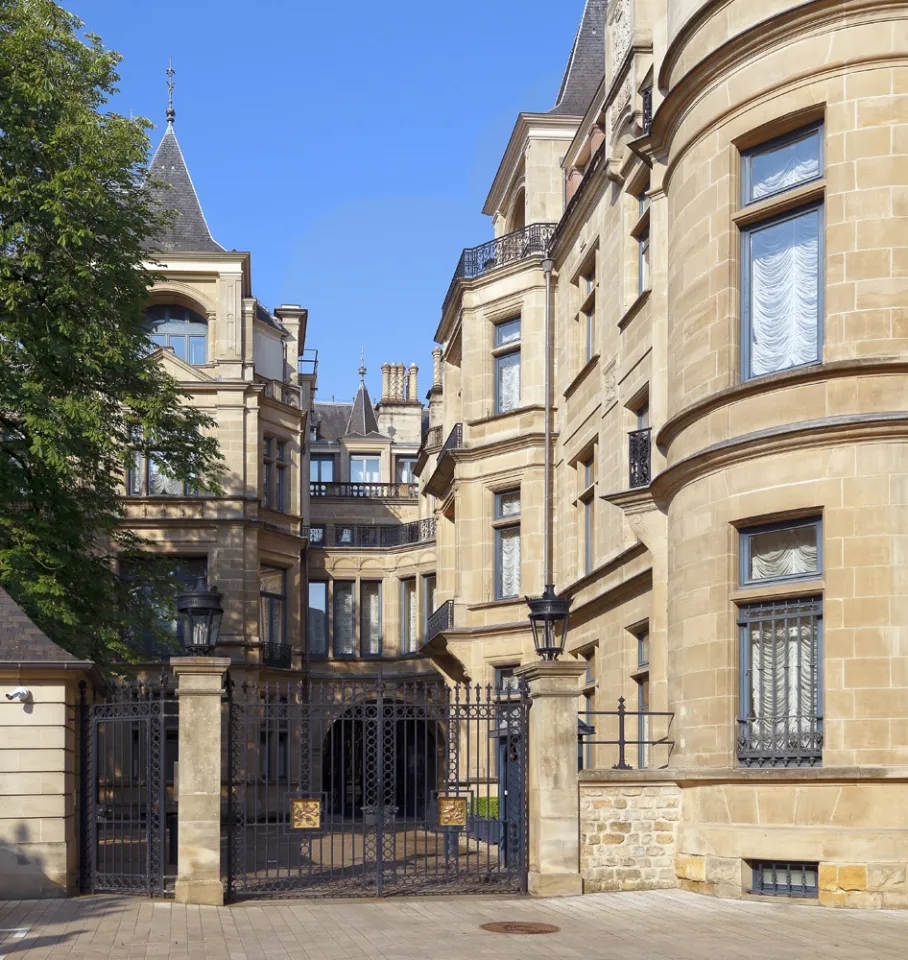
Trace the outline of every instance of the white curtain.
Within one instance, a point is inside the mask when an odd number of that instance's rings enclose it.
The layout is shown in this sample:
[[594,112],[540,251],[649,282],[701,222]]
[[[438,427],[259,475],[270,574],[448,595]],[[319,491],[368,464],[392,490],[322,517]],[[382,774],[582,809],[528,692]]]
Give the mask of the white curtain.
[[521,552],[520,531],[518,527],[501,530],[499,534],[500,566],[500,585],[502,597],[511,597],[518,596],[520,591],[520,566]]
[[813,209],[799,217],[760,229],[751,234],[751,376],[759,376],[818,360],[819,274],[819,212]]
[[515,352],[502,357],[498,358],[498,412],[505,412],[518,408],[520,400],[520,352]]
[[127,493],[132,496],[142,496],[142,472],[144,460],[141,454],[134,450],[131,456],[131,464],[128,470],[127,479]]
[[336,656],[351,656],[355,654],[354,605],[353,584],[347,583],[335,583],[334,592],[334,651]]
[[377,583],[362,583],[361,588],[361,599],[362,621],[361,625],[362,637],[362,654],[376,656],[381,653],[381,585]]
[[778,743],[787,736],[809,734],[816,726],[817,701],[816,622],[812,617],[794,616],[752,624],[750,628],[752,709],[752,737],[756,740],[772,740]]
[[804,139],[754,157],[752,163],[751,200],[757,200],[819,177],[819,136],[816,134]]
[[749,580],[773,579],[788,576],[809,574],[818,571],[817,528],[813,525],[758,534],[751,536],[751,548]]
[[416,648],[417,634],[416,582],[412,579],[403,583],[403,609],[402,614],[403,644],[403,653],[415,652]]
[[152,454],[149,460],[148,494],[160,496],[182,496],[182,481],[164,475],[161,471],[159,463],[159,455]]

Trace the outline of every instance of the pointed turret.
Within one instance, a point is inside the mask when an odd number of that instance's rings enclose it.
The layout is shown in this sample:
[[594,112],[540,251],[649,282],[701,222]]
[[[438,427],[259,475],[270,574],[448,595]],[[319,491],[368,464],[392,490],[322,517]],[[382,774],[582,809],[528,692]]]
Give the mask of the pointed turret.
[[348,419],[345,435],[356,435],[364,437],[375,434],[380,434],[375,413],[365,381],[366,369],[363,361],[359,370],[361,382]]
[[584,116],[603,78],[605,69],[605,40],[608,0],[587,0],[555,106],[550,110],[549,114],[571,116]]

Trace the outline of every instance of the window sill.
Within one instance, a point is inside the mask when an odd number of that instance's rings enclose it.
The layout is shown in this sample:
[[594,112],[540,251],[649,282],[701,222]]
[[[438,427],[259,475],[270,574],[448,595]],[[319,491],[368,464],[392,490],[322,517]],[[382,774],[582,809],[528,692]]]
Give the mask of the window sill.
[[582,381],[586,378],[590,371],[597,366],[600,359],[600,354],[596,353],[589,359],[571,381],[563,392],[563,396],[567,399],[573,394]]
[[731,591],[730,598],[734,603],[750,603],[794,598],[819,594],[823,593],[825,589],[825,582],[823,578],[793,582],[769,584],[763,584],[742,588],[738,588]]
[[826,186],[825,179],[794,190],[771,197],[743,208],[731,216],[732,222],[740,228],[745,228],[756,223],[776,216],[810,203],[822,200],[825,194]]
[[624,330],[631,321],[642,309],[650,297],[652,291],[650,287],[637,296],[637,297],[619,319],[617,324],[620,330]]
[[466,608],[471,611],[499,608],[506,608],[510,606],[521,605],[525,605],[524,597],[517,596],[516,597],[502,598],[471,605]]
[[474,427],[496,422],[508,418],[531,412],[544,411],[544,407],[536,403],[531,405],[521,406],[511,410],[499,413],[491,414],[475,420],[467,421],[467,426]]

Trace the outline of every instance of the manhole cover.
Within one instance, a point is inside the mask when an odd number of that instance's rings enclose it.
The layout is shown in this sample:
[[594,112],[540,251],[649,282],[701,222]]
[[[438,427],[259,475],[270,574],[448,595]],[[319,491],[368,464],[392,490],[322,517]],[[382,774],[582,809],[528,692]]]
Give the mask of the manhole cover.
[[523,922],[492,922],[481,925],[481,929],[494,933],[524,935],[554,934],[560,931],[559,927],[550,924]]

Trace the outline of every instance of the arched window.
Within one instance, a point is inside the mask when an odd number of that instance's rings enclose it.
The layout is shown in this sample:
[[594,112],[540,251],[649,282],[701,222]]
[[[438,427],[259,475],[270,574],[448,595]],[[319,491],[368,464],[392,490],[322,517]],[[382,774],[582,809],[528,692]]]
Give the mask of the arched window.
[[205,319],[190,309],[185,307],[172,304],[164,304],[151,306],[145,311],[146,320],[149,326],[149,338],[157,347],[171,346],[178,357],[193,365],[202,365],[208,362],[207,339],[208,325]]

